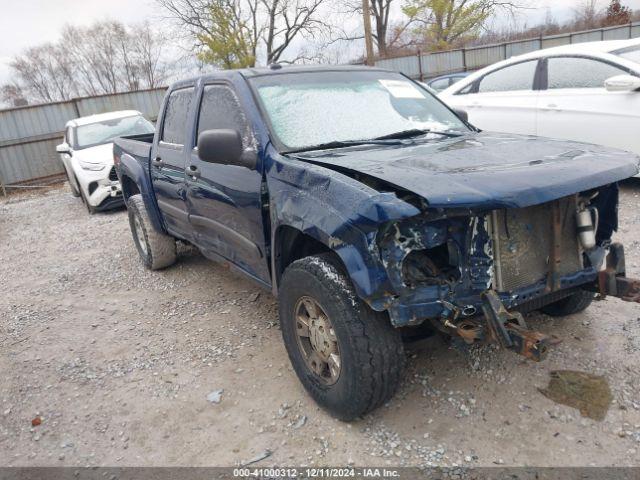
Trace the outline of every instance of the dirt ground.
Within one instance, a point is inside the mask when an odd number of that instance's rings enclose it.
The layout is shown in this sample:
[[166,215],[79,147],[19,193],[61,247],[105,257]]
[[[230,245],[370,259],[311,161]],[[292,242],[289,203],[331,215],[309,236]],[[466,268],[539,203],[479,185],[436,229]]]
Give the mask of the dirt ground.
[[[459,349],[434,336],[407,345],[408,367],[399,392],[389,404],[351,425],[335,420],[315,406],[294,375],[281,340],[275,301],[268,293],[189,248],[181,248],[178,264],[162,272],[145,271],[134,248],[125,210],[89,216],[79,199],[72,198],[66,186],[0,200],[0,465],[137,466],[228,466],[242,463],[268,450],[272,454],[255,465],[458,466],[526,465],[531,466],[640,465],[640,306],[610,299],[596,303],[584,313],[558,319],[536,314],[528,320],[533,327],[564,339],[541,364],[531,363],[512,353],[490,347]],[[538,392],[548,384],[550,370],[569,369],[604,375],[615,398],[603,422],[582,417],[576,409],[555,403]],[[621,201],[621,227],[616,239],[626,244],[628,274],[640,276],[640,181],[624,185]],[[206,395],[223,388],[220,404],[210,403]],[[38,415],[43,423],[31,426]]]

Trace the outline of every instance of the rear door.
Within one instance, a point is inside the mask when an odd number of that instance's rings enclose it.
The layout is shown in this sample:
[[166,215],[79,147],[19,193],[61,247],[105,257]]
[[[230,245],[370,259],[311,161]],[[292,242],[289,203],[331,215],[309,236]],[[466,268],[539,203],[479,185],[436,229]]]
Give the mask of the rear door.
[[546,61],[546,88],[539,93],[538,135],[573,140],[615,147],[640,153],[638,138],[640,138],[640,92],[608,92],[604,86],[605,79],[618,75],[629,74],[629,71],[620,66],[594,58],[570,56],[549,57]]
[[537,76],[538,60],[534,59],[509,65],[488,73],[479,79],[473,84],[445,100],[455,107],[463,108],[468,112],[470,122],[483,130],[511,133],[526,134],[536,134],[536,124],[537,92],[534,87]]
[[152,155],[150,168],[153,185],[157,199],[158,205],[163,215],[167,228],[172,234],[184,238],[190,238],[190,228],[186,203],[185,176],[185,163],[187,155],[185,145],[187,128],[190,120],[195,88],[192,86],[173,90],[166,103],[157,146]]
[[269,284],[270,279],[265,253],[265,242],[261,191],[262,185],[261,164],[257,161],[257,169],[250,169],[245,167],[204,162],[199,159],[197,149],[197,135],[205,130],[218,129],[235,129],[241,133],[245,151],[255,154],[255,138],[232,85],[225,83],[205,84],[201,96],[197,121],[197,133],[187,167],[187,198],[190,222],[196,234],[195,243],[204,251],[218,255],[233,263],[250,275]]

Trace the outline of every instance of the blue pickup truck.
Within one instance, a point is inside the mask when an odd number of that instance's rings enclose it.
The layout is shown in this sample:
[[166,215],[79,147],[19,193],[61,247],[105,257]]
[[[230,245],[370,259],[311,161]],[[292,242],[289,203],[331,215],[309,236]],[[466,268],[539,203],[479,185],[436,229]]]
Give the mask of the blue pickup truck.
[[282,334],[293,367],[310,396],[335,416],[349,421],[390,400],[399,382],[405,360],[401,332],[426,326],[468,343],[492,341],[532,359],[543,359],[552,339],[528,328],[522,312],[539,309],[551,315],[567,315],[587,308],[595,295],[609,295],[632,301],[640,300],[640,282],[625,277],[623,247],[610,239],[617,228],[618,181],[637,175],[639,159],[633,154],[592,145],[525,136],[481,132],[468,123],[463,112],[454,112],[418,84],[398,73],[363,67],[274,67],[221,72],[172,84],[166,95],[154,134],[116,139],[113,155],[127,205],[133,239],[144,264],[151,269],[165,268],[176,262],[176,240],[193,244],[207,257],[227,263],[278,296]]

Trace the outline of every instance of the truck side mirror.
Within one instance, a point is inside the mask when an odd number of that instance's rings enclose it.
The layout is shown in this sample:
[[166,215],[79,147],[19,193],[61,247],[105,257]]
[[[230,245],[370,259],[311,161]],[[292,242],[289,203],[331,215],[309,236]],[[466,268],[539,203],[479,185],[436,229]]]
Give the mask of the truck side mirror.
[[468,116],[468,112],[464,110],[460,109],[453,109],[454,113],[462,120],[466,123],[470,122],[469,121]]
[[241,136],[237,130],[229,129],[214,129],[201,132],[198,137],[198,156],[203,162],[222,164],[241,166],[251,169],[255,169],[257,157],[254,151],[244,151]]

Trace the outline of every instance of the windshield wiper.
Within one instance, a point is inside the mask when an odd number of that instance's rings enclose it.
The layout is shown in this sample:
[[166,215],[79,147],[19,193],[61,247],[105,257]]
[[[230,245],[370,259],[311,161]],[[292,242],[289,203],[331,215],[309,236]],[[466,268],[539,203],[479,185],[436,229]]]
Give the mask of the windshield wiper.
[[446,136],[451,137],[457,137],[462,135],[462,133],[458,132],[436,131],[428,129],[410,129],[378,137],[373,140],[401,139],[412,138],[428,134],[433,134]]
[[464,134],[460,132],[435,131],[427,129],[411,129],[370,139],[364,140],[334,141],[296,149],[288,150],[282,152],[287,154],[338,148],[343,148],[351,146],[368,145],[387,145],[402,144],[398,140],[413,138],[431,133],[451,137],[457,137]]
[[[334,141],[297,149],[287,150],[283,152],[287,154],[329,149],[350,147],[351,146],[367,145],[372,144],[379,144],[390,145],[398,142],[391,142],[385,141],[387,139],[379,138],[380,139],[344,141]],[[389,141],[394,139],[388,139]]]

